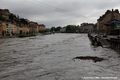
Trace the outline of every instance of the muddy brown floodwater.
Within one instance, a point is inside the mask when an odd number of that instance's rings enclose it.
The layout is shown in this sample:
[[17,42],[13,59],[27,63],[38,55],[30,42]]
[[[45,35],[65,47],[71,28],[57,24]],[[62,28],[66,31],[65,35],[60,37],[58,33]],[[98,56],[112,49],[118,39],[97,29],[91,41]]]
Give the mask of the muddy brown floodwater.
[[[94,47],[90,45],[90,42],[86,34],[52,34],[50,35],[41,35],[34,37],[20,38],[0,39],[0,80],[112,80],[120,80],[120,54],[119,54],[113,50],[105,48],[98,47]],[[101,61],[95,62],[89,59],[90,60],[77,60],[73,61],[73,57],[74,58],[78,56],[94,56],[98,58],[101,58],[106,59]],[[95,77],[92,79],[90,79],[90,77]],[[94,79],[97,77],[99,77],[99,79],[98,78]],[[103,77],[105,78],[100,78],[101,77]]]

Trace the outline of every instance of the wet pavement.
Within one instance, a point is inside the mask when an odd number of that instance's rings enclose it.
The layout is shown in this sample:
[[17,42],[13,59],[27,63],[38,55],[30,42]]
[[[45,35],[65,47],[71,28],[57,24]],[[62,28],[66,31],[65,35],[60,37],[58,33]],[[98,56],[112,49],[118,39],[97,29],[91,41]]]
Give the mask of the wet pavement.
[[[50,35],[40,35],[35,37],[17,38],[4,39],[0,39],[0,80],[119,80],[120,76],[120,54],[119,54],[113,50],[105,48],[99,47],[94,47],[90,45],[90,42],[86,34],[54,34]],[[78,56],[92,56],[101,57],[105,59],[105,60],[96,63],[91,60],[74,60],[72,59]],[[87,77],[100,77],[95,79],[85,78]],[[101,77],[114,77],[112,78],[106,78],[99,78]]]

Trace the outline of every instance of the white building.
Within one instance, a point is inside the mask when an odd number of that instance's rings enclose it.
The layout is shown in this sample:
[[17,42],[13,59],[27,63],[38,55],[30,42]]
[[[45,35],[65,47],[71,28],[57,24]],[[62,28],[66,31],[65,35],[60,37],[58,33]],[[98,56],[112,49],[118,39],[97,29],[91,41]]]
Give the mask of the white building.
[[60,29],[60,32],[64,33],[65,31],[66,33],[66,27],[62,27],[64,28]]

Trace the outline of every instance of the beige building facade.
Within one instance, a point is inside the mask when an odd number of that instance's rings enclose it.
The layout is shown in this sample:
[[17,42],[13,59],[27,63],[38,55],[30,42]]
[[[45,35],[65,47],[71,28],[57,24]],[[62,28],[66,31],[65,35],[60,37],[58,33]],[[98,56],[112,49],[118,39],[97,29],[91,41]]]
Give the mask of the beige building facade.
[[120,20],[120,14],[118,10],[117,9],[113,10],[114,9],[110,10],[107,10],[104,15],[101,16],[97,21],[97,31],[100,33],[105,33],[109,34],[112,29],[112,26],[110,24],[112,20]]

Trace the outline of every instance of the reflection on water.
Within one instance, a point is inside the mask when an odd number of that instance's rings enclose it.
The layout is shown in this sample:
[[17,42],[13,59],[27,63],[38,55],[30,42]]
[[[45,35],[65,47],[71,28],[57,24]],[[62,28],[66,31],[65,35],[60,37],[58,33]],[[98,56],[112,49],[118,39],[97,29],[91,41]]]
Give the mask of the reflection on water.
[[[20,38],[1,39],[0,42],[0,80],[83,80],[82,76],[83,77],[87,76],[85,77],[91,76],[89,77],[96,76],[100,76],[111,77],[109,76],[116,77],[120,77],[120,54],[110,49],[98,47],[94,47],[90,45],[90,42],[86,34],[54,34],[52,35],[42,35],[34,37]],[[95,56],[104,58],[107,59],[100,62],[94,63],[93,61],[89,60],[76,60],[75,63],[72,59],[77,56]]]

